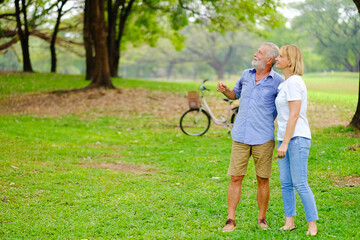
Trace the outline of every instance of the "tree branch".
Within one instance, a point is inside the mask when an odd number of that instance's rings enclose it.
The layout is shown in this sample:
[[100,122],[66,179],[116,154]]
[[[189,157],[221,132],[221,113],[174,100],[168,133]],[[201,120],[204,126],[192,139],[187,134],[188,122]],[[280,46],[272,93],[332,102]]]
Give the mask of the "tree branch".
[[3,13],[5,14],[0,14],[0,18],[11,17],[15,17],[16,15],[16,13]]
[[184,10],[188,10],[188,11],[192,12],[192,14],[201,16],[201,13],[197,11],[196,11],[193,9],[186,6],[185,5],[182,0],[178,0],[179,2],[180,7],[184,9]]
[[0,46],[0,51],[3,50],[4,50],[10,47],[14,44],[18,42],[19,39],[17,35],[16,37],[13,38],[8,42],[1,45]]

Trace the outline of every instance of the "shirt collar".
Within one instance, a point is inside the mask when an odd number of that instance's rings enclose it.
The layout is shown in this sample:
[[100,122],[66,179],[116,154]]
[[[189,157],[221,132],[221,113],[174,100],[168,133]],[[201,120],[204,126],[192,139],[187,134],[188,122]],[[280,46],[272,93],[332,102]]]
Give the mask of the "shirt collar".
[[[273,79],[274,77],[275,72],[272,67],[271,70],[268,76],[272,77]],[[255,68],[253,68],[249,70],[251,73],[255,74],[256,72]]]
[[275,72],[272,67],[271,70],[269,74],[269,77],[270,75],[273,79],[274,77]]

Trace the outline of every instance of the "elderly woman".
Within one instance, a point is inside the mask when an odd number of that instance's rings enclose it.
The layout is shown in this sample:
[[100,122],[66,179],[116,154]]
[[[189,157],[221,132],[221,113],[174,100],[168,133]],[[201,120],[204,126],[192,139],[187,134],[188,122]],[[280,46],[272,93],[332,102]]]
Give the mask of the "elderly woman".
[[307,92],[305,84],[302,77],[304,65],[300,49],[294,45],[286,45],[280,48],[279,55],[276,59],[276,67],[282,71],[286,80],[278,86],[279,92],[275,102],[278,113],[277,119],[278,125],[278,129],[277,138],[279,142],[278,152],[280,177],[285,215],[285,225],[279,229],[284,230],[295,230],[294,217],[296,213],[295,188],[299,195],[303,204],[308,225],[307,235],[317,235],[317,229],[316,222],[318,215],[313,193],[310,188],[307,181],[307,169],[309,152],[311,141],[311,133],[306,115],[307,103]]

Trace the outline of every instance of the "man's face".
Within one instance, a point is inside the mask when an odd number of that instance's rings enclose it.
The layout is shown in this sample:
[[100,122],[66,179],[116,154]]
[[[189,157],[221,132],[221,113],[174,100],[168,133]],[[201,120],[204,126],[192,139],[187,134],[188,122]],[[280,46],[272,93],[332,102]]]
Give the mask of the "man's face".
[[270,47],[266,45],[262,45],[257,51],[254,55],[254,58],[252,62],[253,67],[257,70],[264,70],[266,66],[266,60],[268,59],[267,54],[270,49]]

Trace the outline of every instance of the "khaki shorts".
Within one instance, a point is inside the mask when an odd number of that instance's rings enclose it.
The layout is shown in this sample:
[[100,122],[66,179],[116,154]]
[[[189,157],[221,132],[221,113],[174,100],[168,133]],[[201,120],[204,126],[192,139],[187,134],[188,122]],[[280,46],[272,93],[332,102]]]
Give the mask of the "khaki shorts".
[[249,145],[237,142],[234,141],[232,145],[232,150],[229,168],[227,173],[232,176],[242,176],[246,175],[249,159],[252,154],[254,160],[255,166],[256,176],[263,178],[270,178],[272,175],[272,160],[273,152],[275,145],[275,140],[271,140],[261,145]]

